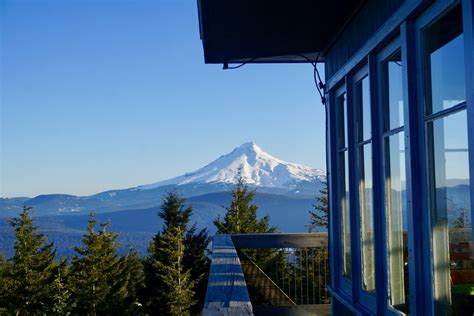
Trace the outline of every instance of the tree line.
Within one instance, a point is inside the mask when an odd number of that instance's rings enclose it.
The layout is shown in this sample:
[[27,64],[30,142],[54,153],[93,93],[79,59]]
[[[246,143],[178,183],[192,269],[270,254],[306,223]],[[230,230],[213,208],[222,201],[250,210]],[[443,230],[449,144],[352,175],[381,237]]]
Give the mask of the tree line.
[[206,283],[206,274],[209,268],[209,261],[206,251],[210,239],[206,229],[198,231],[195,225],[190,225],[192,206],[185,207],[185,200],[174,191],[168,193],[162,202],[158,216],[163,219],[164,226],[151,240],[147,257],[143,258],[131,247],[125,255],[119,255],[119,234],[110,230],[110,223],[98,223],[94,215],[90,215],[87,230],[82,239],[81,245],[74,247],[74,256],[57,260],[53,243],[48,243],[46,236],[38,231],[39,227],[34,225],[30,207],[24,207],[18,217],[11,219],[9,223],[15,233],[14,256],[8,260],[0,254],[0,314],[13,315],[182,315],[197,313],[204,299]]
[[[14,256],[7,260],[0,250],[0,315],[199,315],[204,302],[210,261],[207,250],[210,238],[206,229],[198,230],[195,224],[191,225],[192,206],[186,206],[185,199],[175,191],[171,191],[163,199],[158,215],[163,221],[163,226],[151,240],[147,255],[143,258],[131,247],[125,255],[119,255],[119,234],[110,230],[110,223],[98,223],[94,215],[90,215],[86,233],[82,237],[82,245],[74,247],[75,255],[57,260],[54,245],[47,242],[47,237],[38,231],[31,216],[31,208],[25,206],[18,217],[11,219],[9,223],[15,234]],[[223,218],[219,217],[214,221],[218,233],[225,234],[277,232],[277,228],[269,226],[269,217],[257,218],[258,207],[252,203],[255,191],[248,188],[240,176],[238,182],[232,193],[232,200]],[[275,252],[248,250],[246,254],[262,265],[275,258]],[[316,207],[317,212],[310,216],[321,216],[321,210]]]

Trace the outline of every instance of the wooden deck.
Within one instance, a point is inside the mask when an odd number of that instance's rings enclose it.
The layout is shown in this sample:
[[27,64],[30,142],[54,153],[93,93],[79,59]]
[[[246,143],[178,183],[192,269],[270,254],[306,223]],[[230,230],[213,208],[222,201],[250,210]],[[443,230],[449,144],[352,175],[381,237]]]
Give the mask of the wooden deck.
[[236,249],[235,249],[230,235],[216,235],[213,239],[213,251],[205,303],[202,314],[204,316],[224,315],[237,316],[253,315],[252,306],[249,297],[244,276]]

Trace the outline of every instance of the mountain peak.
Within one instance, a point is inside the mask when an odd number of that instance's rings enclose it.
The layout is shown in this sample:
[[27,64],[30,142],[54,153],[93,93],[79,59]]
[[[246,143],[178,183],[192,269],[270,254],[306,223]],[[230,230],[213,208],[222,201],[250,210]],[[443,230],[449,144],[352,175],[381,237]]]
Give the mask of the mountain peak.
[[249,141],[244,143],[235,149],[246,149],[257,150],[261,150],[261,148],[253,141]]
[[255,142],[251,141],[252,142],[247,142],[237,147],[230,153],[223,156],[234,155],[244,154],[246,155],[255,157],[262,154],[266,154],[262,149],[262,148],[258,146]]
[[325,178],[325,173],[324,171],[284,161],[274,157],[267,153],[253,141],[242,144],[231,152],[220,157],[206,166],[197,170],[172,179],[163,181],[148,185],[140,186],[136,189],[144,190],[166,185],[182,185],[192,183],[225,183],[229,184],[236,183],[240,175],[243,179],[245,183],[256,186],[286,188],[290,189],[296,186],[298,182],[321,180]]

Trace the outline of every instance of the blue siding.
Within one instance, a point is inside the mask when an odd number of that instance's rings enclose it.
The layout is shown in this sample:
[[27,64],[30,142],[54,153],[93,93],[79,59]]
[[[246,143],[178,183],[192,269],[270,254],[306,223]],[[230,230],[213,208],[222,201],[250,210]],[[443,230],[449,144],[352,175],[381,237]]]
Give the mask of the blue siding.
[[[409,253],[410,305],[412,315],[434,315],[433,294],[433,271],[431,248],[431,229],[429,216],[426,144],[424,126],[424,101],[422,70],[422,48],[421,29],[442,14],[457,4],[455,0],[438,0],[428,7],[430,1],[368,0],[364,6],[325,57],[326,67],[326,78],[329,82],[330,95],[328,152],[329,188],[331,204],[330,225],[330,241],[332,277],[330,290],[333,295],[333,313],[337,315],[362,314],[373,314],[397,315],[401,313],[388,306],[387,274],[385,225],[384,174],[383,163],[382,115],[377,92],[377,62],[374,55],[392,39],[394,34],[400,32],[400,44],[404,66],[403,75],[404,106],[407,185],[408,249]],[[357,156],[354,152],[355,142],[353,134],[349,138],[349,147],[351,203],[351,246],[352,282],[346,285],[341,275],[341,250],[339,192],[344,189],[337,180],[338,175],[335,106],[334,94],[344,80],[347,93],[349,125],[349,130],[354,132],[354,114],[352,88],[353,79],[364,62],[368,62],[371,88],[373,141],[374,199],[376,231],[376,256],[378,263],[376,267],[376,304],[365,297],[361,288],[359,226],[360,212],[357,202]],[[471,105],[474,101],[473,57],[474,35],[474,6],[472,0],[462,0],[464,19],[467,101],[468,105],[469,148],[474,148],[474,111]],[[470,150],[470,169],[472,174],[474,163],[474,151]],[[474,219],[474,198],[470,198],[472,205],[471,212]],[[382,26],[386,30],[383,34],[375,32]],[[471,191],[474,186],[474,177],[471,176]],[[363,48],[367,42],[377,42]],[[383,24],[388,20],[390,28]],[[405,3],[404,8],[395,13]]]
[[325,57],[325,64],[326,78],[329,78],[339,70],[354,54],[382,25],[406,0],[368,0],[365,4],[334,45],[330,49]]

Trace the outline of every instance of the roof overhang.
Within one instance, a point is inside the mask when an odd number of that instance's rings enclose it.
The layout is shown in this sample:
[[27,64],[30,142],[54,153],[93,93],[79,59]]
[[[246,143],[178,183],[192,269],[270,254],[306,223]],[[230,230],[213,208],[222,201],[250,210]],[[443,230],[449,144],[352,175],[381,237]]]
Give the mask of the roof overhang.
[[308,58],[313,61],[319,56],[318,61],[322,61],[325,49],[330,45],[332,41],[345,27],[363,0],[218,0],[198,0],[200,33],[203,44],[206,63],[278,63],[307,62]]

